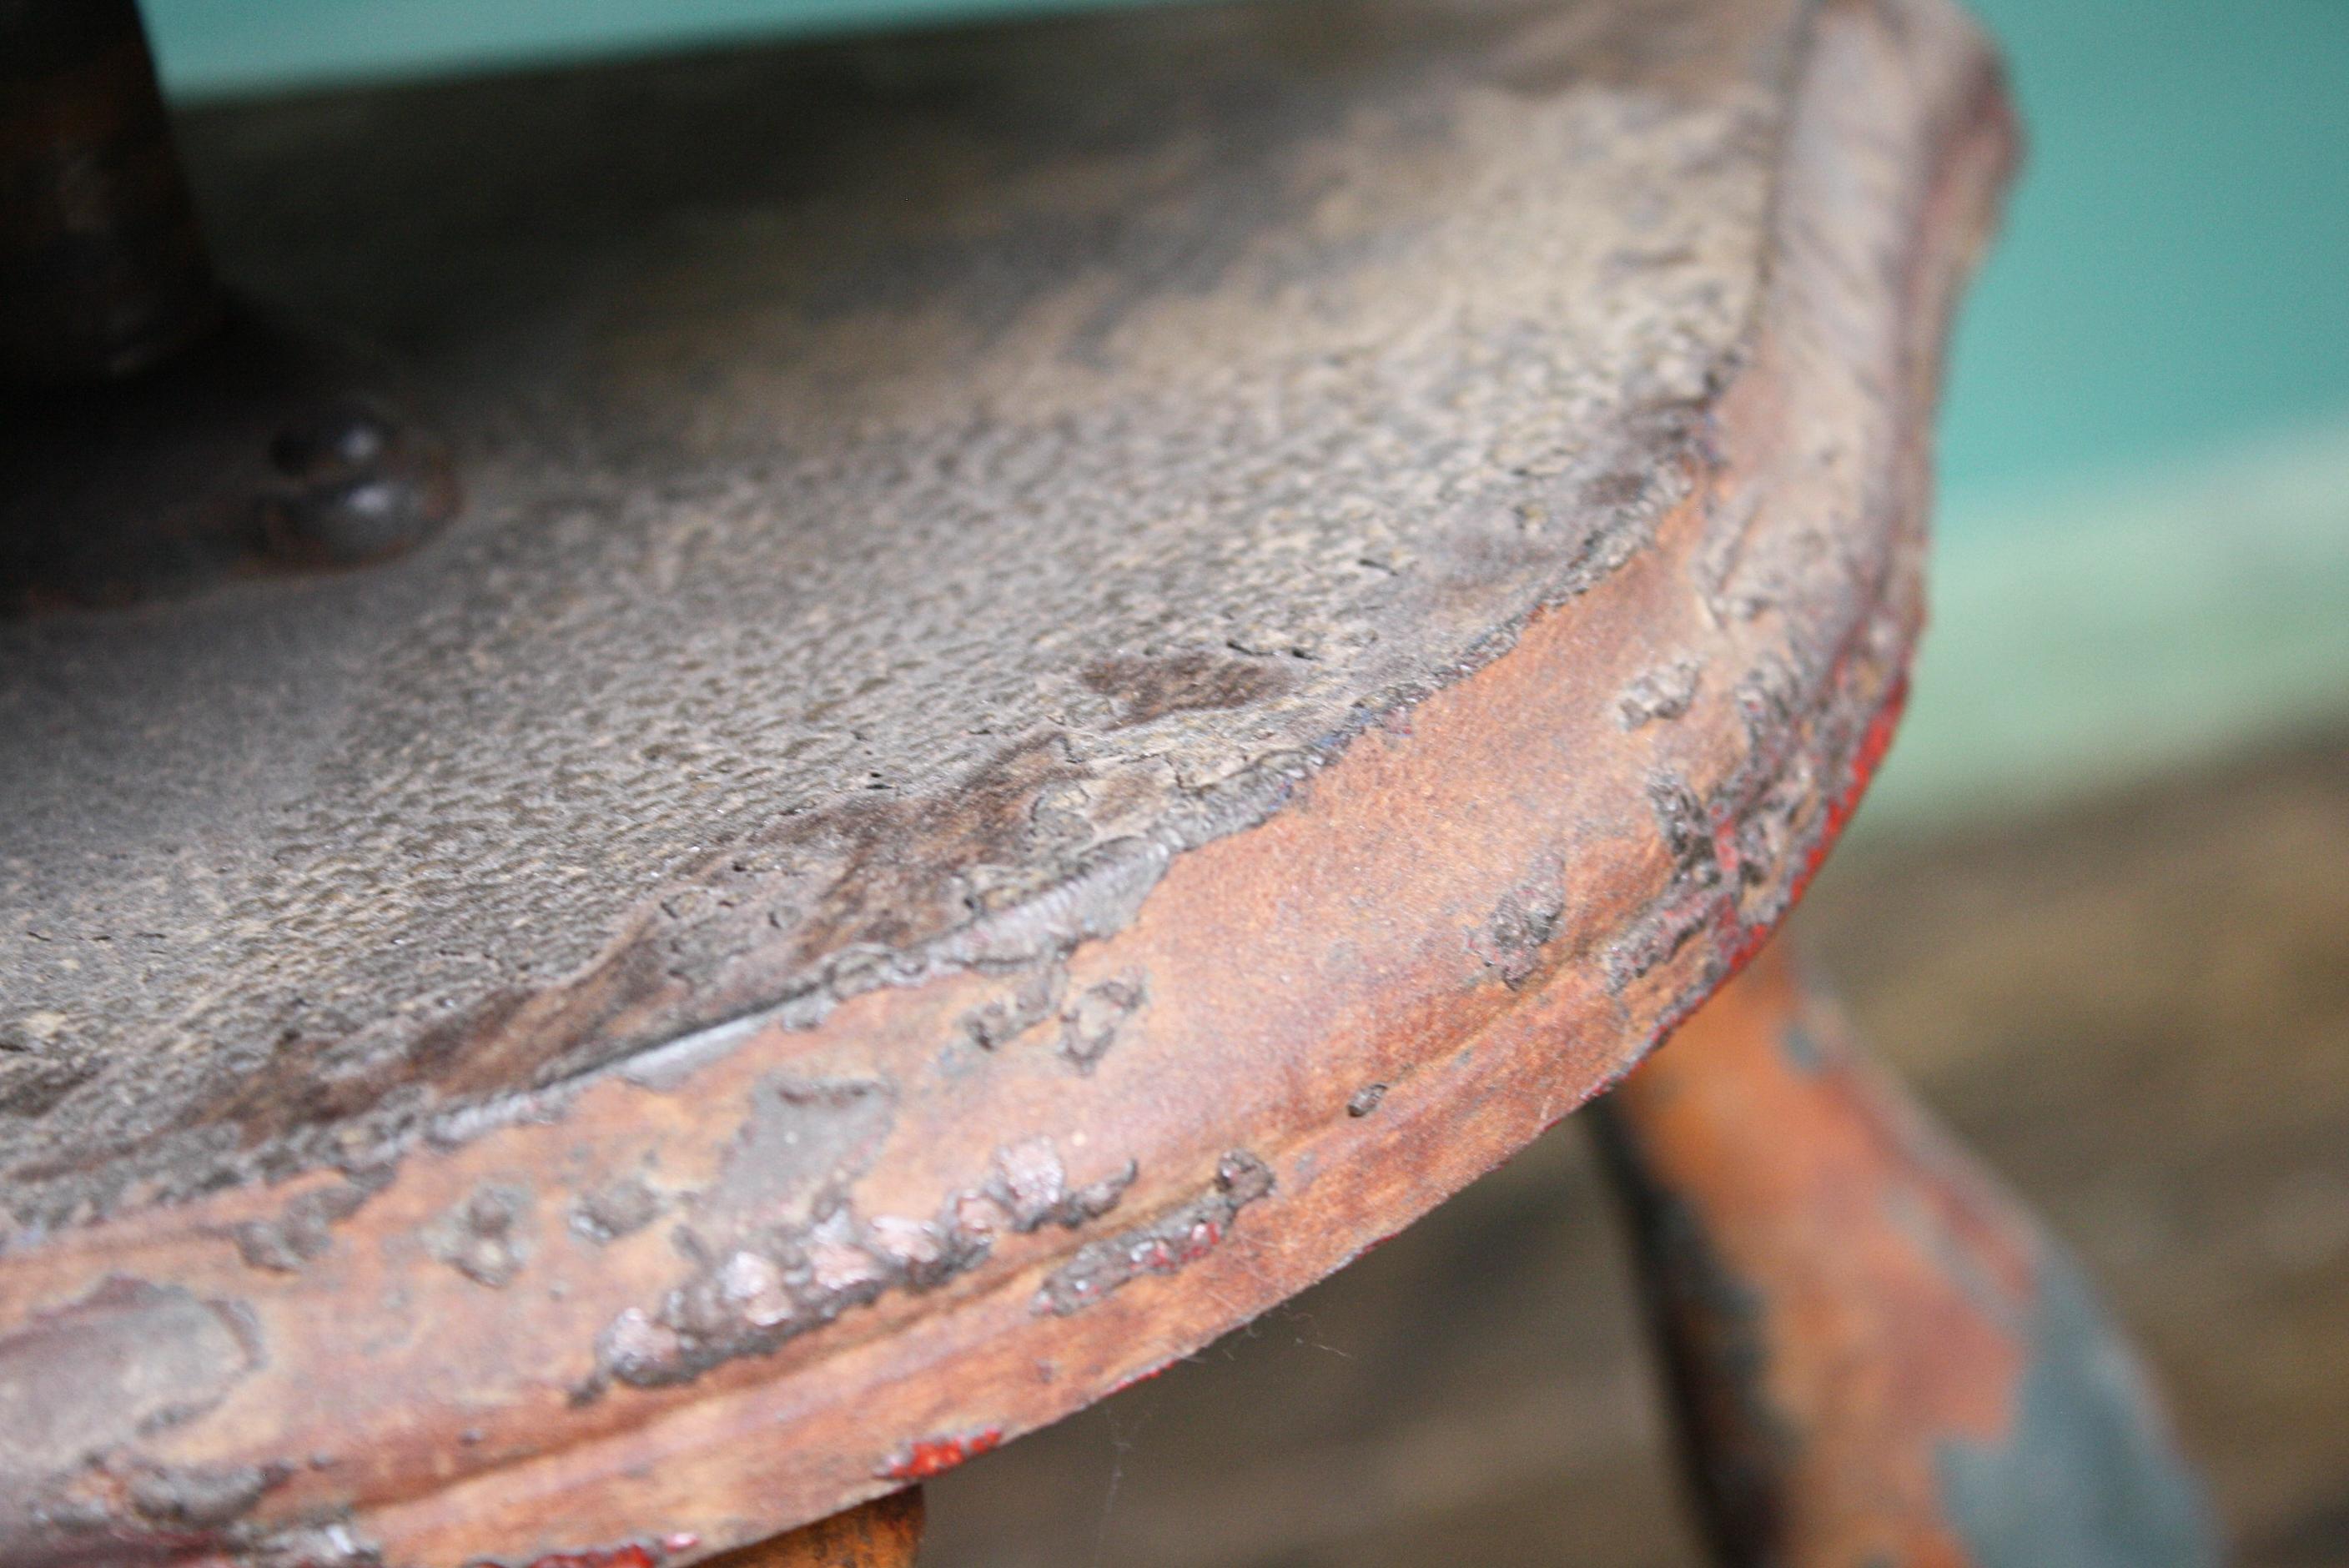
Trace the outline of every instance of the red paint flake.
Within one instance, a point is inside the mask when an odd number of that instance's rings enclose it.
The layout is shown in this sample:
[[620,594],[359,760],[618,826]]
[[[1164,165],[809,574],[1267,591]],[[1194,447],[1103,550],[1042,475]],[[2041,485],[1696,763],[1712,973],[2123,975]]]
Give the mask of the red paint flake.
[[667,1556],[692,1551],[701,1545],[701,1538],[692,1532],[675,1532],[653,1540],[627,1543],[615,1548],[587,1548],[574,1552],[547,1553],[531,1563],[527,1568],[656,1568]]
[[1002,1439],[1001,1429],[988,1428],[969,1434],[916,1439],[904,1446],[890,1460],[882,1472],[885,1479],[905,1481],[921,1480],[936,1476],[999,1446]]
[[[1868,787],[1889,748],[1908,696],[1908,682],[1904,673],[1894,681],[1876,712],[1871,716],[1847,767],[1844,786],[1828,804],[1824,828],[1810,846],[1790,888],[1787,910],[1798,903],[1858,807]],[[1729,975],[1741,971],[1767,941],[1773,928],[1755,925],[1740,931],[1726,955]]]
[[1224,1237],[1222,1226],[1211,1219],[1202,1219],[1189,1230],[1176,1259],[1178,1265],[1197,1261],[1215,1248]]
[[578,1552],[549,1553],[535,1560],[528,1568],[656,1568],[664,1553],[644,1543],[631,1543],[616,1548],[583,1550]]
[[1138,1385],[1157,1378],[1174,1363],[1169,1359],[1132,1374],[1110,1386],[1103,1393],[1102,1398],[1112,1397]]

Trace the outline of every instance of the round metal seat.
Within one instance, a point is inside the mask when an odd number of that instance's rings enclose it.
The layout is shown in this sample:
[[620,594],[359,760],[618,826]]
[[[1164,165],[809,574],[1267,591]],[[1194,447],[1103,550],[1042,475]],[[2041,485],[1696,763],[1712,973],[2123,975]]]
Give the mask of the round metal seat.
[[412,554],[348,572],[233,578],[118,609],[37,608],[0,624],[0,1562],[216,1555],[256,1563],[686,1562],[895,1490],[1094,1400],[1291,1295],[1417,1216],[1614,1080],[1754,952],[1827,850],[1890,735],[1919,621],[1926,432],[1941,325],[2010,154],[1993,63],[1940,0],[1308,4],[1154,13],[345,94],[193,114],[180,133],[221,274],[274,320],[352,333],[383,349],[455,465],[463,511]]

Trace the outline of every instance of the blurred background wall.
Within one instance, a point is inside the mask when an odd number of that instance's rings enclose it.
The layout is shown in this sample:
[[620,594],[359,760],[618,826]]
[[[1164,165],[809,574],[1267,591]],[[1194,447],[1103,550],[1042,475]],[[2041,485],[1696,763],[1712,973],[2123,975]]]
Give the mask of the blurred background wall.
[[[1798,918],[1875,1047],[2080,1249],[2157,1364],[2247,1568],[2349,1567],[2349,0],[1974,0],[2008,50],[2032,145],[2026,174],[1958,333],[1943,424],[1935,610],[1908,724],[1854,833]],[[1695,1568],[1616,1236],[1574,1118],[1525,1155],[1371,1257],[1171,1372],[934,1484],[928,1568],[1300,1568],[1578,1563],[1584,1568]],[[170,85],[183,99],[1026,9],[1017,0],[146,0]]]

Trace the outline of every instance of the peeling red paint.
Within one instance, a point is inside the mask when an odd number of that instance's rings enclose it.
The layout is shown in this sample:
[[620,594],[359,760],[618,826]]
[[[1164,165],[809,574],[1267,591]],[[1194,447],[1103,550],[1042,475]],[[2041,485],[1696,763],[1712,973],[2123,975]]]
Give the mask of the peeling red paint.
[[917,1439],[900,1449],[881,1473],[887,1479],[904,1481],[920,1480],[935,1477],[999,1446],[1003,1439],[1000,1428],[988,1428],[969,1434]]
[[666,1557],[693,1550],[700,1544],[701,1537],[691,1532],[676,1532],[653,1540],[635,1542],[610,1548],[587,1548],[574,1552],[547,1553],[531,1562],[527,1568],[657,1568]]
[[653,1549],[642,1543],[633,1543],[617,1548],[584,1550],[579,1552],[550,1553],[533,1561],[528,1568],[656,1568],[660,1557]]
[[1174,1363],[1171,1358],[1131,1374],[1109,1386],[1102,1397],[1105,1398],[1123,1392],[1141,1384],[1156,1378]]
[[[1823,829],[1814,839],[1790,884],[1785,908],[1790,911],[1799,902],[1851,819],[1890,746],[1909,695],[1906,671],[1895,676],[1875,713],[1870,717],[1847,768],[1845,782],[1827,805]],[[1764,944],[1775,927],[1775,923],[1743,926],[1726,954],[1727,975],[1733,976],[1741,972]],[[1723,851],[1734,857],[1733,835],[1723,835]]]

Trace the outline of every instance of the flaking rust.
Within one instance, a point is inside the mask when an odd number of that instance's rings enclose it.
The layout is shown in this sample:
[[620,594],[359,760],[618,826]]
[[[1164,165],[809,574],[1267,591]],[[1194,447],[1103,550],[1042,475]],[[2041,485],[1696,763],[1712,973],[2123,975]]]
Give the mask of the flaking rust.
[[1062,1014],[1062,1028],[1058,1050],[1061,1057],[1081,1072],[1090,1073],[1116,1042],[1132,1016],[1143,1006],[1148,997],[1145,981],[1140,974],[1129,972],[1092,985],[1074,997]]
[[666,1199],[640,1177],[629,1176],[614,1180],[577,1195],[569,1212],[568,1224],[573,1233],[599,1246],[637,1232],[657,1219],[666,1207]]
[[1081,1311],[1145,1274],[1170,1274],[1207,1254],[1224,1241],[1242,1209],[1272,1192],[1276,1181],[1271,1168],[1252,1153],[1236,1150],[1221,1157],[1210,1191],[1146,1224],[1105,1240],[1091,1243],[1048,1277],[1037,1298],[1037,1309],[1063,1316]]
[[1654,667],[1627,685],[1618,700],[1619,721],[1625,730],[1634,730],[1654,721],[1677,719],[1686,714],[1697,695],[1703,662],[1693,656],[1685,656]]
[[367,1201],[389,1183],[393,1173],[389,1165],[378,1165],[355,1171],[332,1183],[291,1197],[274,1220],[242,1222],[232,1233],[241,1257],[250,1267],[295,1274],[331,1249],[333,1226],[355,1215]]
[[1554,862],[1502,895],[1490,916],[1470,939],[1471,951],[1511,990],[1522,988],[1540,969],[1543,949],[1559,934],[1566,906],[1562,869]]
[[1790,1563],[2095,1563],[2132,1568],[2211,1568],[2220,1559],[2203,1501],[2127,1346],[2072,1263],[1996,1181],[1850,1049],[1840,1016],[1797,985],[1791,962],[1774,949],[1597,1109],[1601,1148],[1629,1217],[1671,1382],[1688,1426],[1687,1456],[1723,1561]]
[[432,1255],[477,1284],[492,1288],[506,1286],[520,1274],[535,1249],[533,1197],[528,1186],[513,1182],[487,1182],[477,1188],[460,1203],[427,1230],[426,1243]]
[[[846,1193],[843,1172],[831,1170],[812,1194],[798,1194],[791,1184],[768,1189],[764,1209],[728,1213],[724,1225],[682,1229],[679,1243],[699,1258],[693,1274],[652,1309],[628,1308],[613,1319],[597,1340],[598,1377],[645,1388],[683,1383],[724,1362],[767,1352],[893,1290],[929,1291],[986,1262],[1001,1233],[1027,1234],[1054,1224],[1074,1230],[1114,1209],[1140,1172],[1133,1160],[1090,1182],[1072,1183],[1053,1141],[1041,1136],[999,1148],[980,1181],[948,1193],[930,1217],[861,1215]],[[600,1391],[600,1381],[581,1391],[588,1398]]]
[[138,1514],[159,1524],[214,1531],[233,1524],[246,1515],[269,1491],[292,1478],[294,1467],[281,1463],[265,1466],[251,1465],[212,1467],[141,1466],[130,1475],[127,1491],[129,1502]]
[[961,1020],[961,1028],[973,1044],[987,1051],[999,1048],[1057,1014],[1068,980],[1065,965],[1056,960],[1024,974],[1006,995],[969,1011]]
[[1911,633],[1896,613],[1880,607],[1870,624],[1806,673],[1782,660],[1765,660],[1748,674],[1733,694],[1747,740],[1741,762],[1702,796],[1676,772],[1658,771],[1648,781],[1649,804],[1672,866],[1670,882],[1605,953],[1606,978],[1619,994],[1674,958],[1702,933],[1713,944],[1694,995],[1700,996],[1741,967],[1800,894],[1844,826],[1888,747],[1905,696],[1904,668]]

